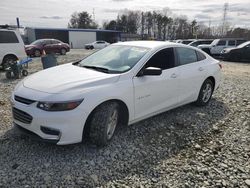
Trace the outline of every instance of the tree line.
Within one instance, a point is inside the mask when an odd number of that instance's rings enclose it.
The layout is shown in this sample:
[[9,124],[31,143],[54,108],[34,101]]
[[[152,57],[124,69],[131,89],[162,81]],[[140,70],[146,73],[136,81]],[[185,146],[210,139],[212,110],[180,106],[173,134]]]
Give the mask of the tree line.
[[119,14],[116,19],[104,22],[101,27],[93,20],[90,14],[84,11],[78,13],[76,12],[72,14],[68,26],[70,28],[76,28],[93,29],[100,28],[110,30],[116,30],[131,34],[136,34],[143,39],[168,40],[179,39],[204,38],[232,37],[239,37],[243,38],[250,39],[250,30],[242,28],[235,28],[231,27],[228,23],[224,26],[224,22],[222,29],[222,25],[214,26],[208,26],[202,22],[198,22],[195,20],[189,21],[187,16],[171,16],[171,10],[167,8],[160,11],[138,11],[126,10],[126,9]]

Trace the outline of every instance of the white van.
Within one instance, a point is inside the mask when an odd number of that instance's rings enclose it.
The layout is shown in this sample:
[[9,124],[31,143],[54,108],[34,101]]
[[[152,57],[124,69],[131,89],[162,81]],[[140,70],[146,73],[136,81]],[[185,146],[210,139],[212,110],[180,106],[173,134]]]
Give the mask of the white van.
[[19,31],[7,29],[0,29],[0,68],[5,69],[12,63],[17,60],[20,59],[27,57],[26,53],[25,52],[24,44],[19,32]]
[[211,55],[220,55],[223,49],[233,47],[235,47],[247,41],[245,39],[229,38],[225,38],[223,39],[216,39],[209,45],[199,45],[198,48],[199,48]]

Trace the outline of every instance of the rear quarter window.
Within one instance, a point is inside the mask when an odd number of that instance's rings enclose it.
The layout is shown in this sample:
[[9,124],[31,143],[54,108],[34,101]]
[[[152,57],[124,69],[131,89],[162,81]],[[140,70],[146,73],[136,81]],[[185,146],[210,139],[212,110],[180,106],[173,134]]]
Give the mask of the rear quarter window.
[[179,47],[177,48],[176,49],[176,50],[180,66],[181,65],[183,65],[195,62],[197,62],[197,58],[196,51],[192,49],[189,48]]
[[0,31],[0,43],[19,43],[18,39],[16,35],[13,31]]
[[206,60],[206,56],[202,53],[198,51],[196,51],[197,56],[197,60],[200,61],[204,60],[205,58]]

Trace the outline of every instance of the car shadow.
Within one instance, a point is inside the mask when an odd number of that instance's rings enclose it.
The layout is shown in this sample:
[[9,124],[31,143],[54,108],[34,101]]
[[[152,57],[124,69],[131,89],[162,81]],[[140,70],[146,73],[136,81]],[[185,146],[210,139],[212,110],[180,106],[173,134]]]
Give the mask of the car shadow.
[[204,136],[210,131],[215,123],[222,121],[229,112],[227,105],[215,98],[211,100],[208,106],[202,107],[197,107],[190,104],[161,114],[129,126],[120,128],[108,146],[101,148],[96,147],[88,142],[84,143],[64,146],[60,146],[34,141],[26,137],[21,135],[13,128],[0,137],[0,165],[7,175],[11,184],[11,177],[19,173],[23,173],[27,174],[25,180],[18,180],[20,186],[28,182],[32,183],[33,179],[39,178],[39,182],[46,183],[47,179],[43,177],[50,176],[49,181],[57,185],[65,186],[74,183],[76,187],[94,187],[100,185],[107,185],[109,182],[125,180],[128,176],[136,175],[146,178],[156,178],[159,176],[154,167],[162,161],[174,156],[192,144],[192,141]]

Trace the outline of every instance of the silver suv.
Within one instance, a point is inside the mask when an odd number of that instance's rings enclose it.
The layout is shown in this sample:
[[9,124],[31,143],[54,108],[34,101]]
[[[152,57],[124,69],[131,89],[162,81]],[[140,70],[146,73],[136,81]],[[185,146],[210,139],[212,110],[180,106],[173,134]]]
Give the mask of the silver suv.
[[0,68],[5,69],[12,63],[16,60],[25,58],[27,56],[25,52],[24,44],[19,32],[20,31],[15,30],[5,29],[0,29]]
[[199,48],[211,55],[220,55],[223,49],[233,47],[235,47],[247,41],[245,39],[229,38],[224,38],[222,39],[216,39],[209,45],[199,45],[198,48]]

